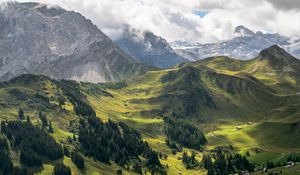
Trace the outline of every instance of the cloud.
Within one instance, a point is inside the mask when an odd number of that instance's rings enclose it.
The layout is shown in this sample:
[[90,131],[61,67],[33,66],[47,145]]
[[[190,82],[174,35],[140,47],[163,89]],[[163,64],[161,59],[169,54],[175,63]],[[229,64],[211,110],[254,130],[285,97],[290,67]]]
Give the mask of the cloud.
[[298,0],[268,0],[268,2],[272,4],[275,7],[279,9],[288,10],[300,10],[300,1]]
[[[148,30],[170,41],[181,40],[195,42],[215,42],[233,37],[234,28],[239,25],[243,25],[255,31],[259,30],[276,32],[288,36],[299,36],[300,20],[300,12],[296,10],[299,6],[298,0],[287,0],[283,1],[279,0],[212,0],[132,0],[40,0],[32,0],[36,2],[56,4],[70,10],[78,11],[91,20],[104,32],[109,35],[112,39],[116,39],[122,35],[122,30],[124,26],[130,26],[139,30]],[[199,12],[206,12],[200,15]]]

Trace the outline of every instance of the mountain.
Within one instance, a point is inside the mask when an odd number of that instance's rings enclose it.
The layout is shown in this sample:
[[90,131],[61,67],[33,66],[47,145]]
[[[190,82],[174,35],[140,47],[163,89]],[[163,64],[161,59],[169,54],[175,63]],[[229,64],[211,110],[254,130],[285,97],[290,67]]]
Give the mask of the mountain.
[[[114,97],[103,97],[99,101],[97,95],[88,99],[92,106],[98,110],[99,114],[118,121],[126,122],[129,126],[139,130],[154,148],[161,150],[167,150],[164,144],[168,138],[164,132],[166,122],[162,117],[182,121],[203,131],[207,141],[204,153],[198,153],[202,155],[208,153],[210,148],[228,149],[225,145],[231,145],[233,149],[228,148],[230,152],[240,153],[244,155],[249,151],[250,156],[246,158],[262,167],[267,161],[284,162],[286,157],[298,157],[299,149],[299,113],[300,97],[297,93],[299,89],[299,61],[278,46],[273,46],[260,52],[258,57],[247,61],[233,59],[228,57],[215,57],[195,62],[183,64],[172,69],[149,72],[142,76],[126,81],[114,86],[105,84],[101,86]],[[177,172],[178,169],[186,174],[190,174],[194,172],[187,172],[177,160],[181,153],[176,153],[176,147],[172,146],[175,156],[169,151],[167,163],[169,167],[168,172]],[[91,89],[96,89],[95,85],[87,85]]]
[[124,32],[123,36],[115,41],[116,44],[127,53],[141,62],[147,65],[151,65],[160,68],[168,68],[173,67],[176,65],[187,61],[182,57],[176,54],[165,39],[155,35],[151,32],[144,32],[132,29],[127,28]]
[[[286,165],[289,160],[300,162],[300,98],[299,94],[300,82],[300,61],[278,46],[274,45],[259,52],[256,57],[248,60],[234,59],[227,56],[217,56],[193,62],[182,63],[170,69],[161,70],[145,66],[118,48],[114,43],[89,21],[79,14],[56,7],[35,3],[9,3],[1,9],[0,22],[1,70],[3,79],[11,79],[0,83],[0,158],[1,162],[0,174],[79,174],[109,174],[233,174],[240,172],[261,174],[258,170],[275,165]],[[238,38],[251,38],[258,34],[240,26],[235,31]],[[284,174],[294,174],[289,172],[292,168],[276,167]],[[283,41],[281,37],[277,38],[272,35],[268,41]],[[90,81],[84,82],[59,79],[70,79]],[[46,75],[23,74],[27,72]],[[130,77],[145,72],[141,76]],[[101,81],[114,81],[121,81],[97,83]]]
[[[158,115],[174,115],[179,118],[196,118],[202,121],[209,121],[218,119],[231,118],[238,119],[242,116],[251,116],[254,118],[261,115],[268,116],[272,114],[276,108],[280,106],[282,102],[289,98],[284,95],[289,94],[296,95],[297,91],[300,86],[299,82],[299,77],[300,71],[299,67],[300,61],[290,55],[282,49],[277,46],[273,46],[261,52],[259,57],[248,61],[238,60],[226,57],[219,57],[211,58],[200,61],[187,63],[170,70],[159,71],[155,71],[135,79],[127,81],[127,86],[120,91],[114,92],[123,94],[118,96],[126,97],[128,92],[132,96],[125,99],[127,106],[134,105],[132,106],[146,105],[147,107],[160,105],[156,108]],[[145,115],[149,112],[144,111]]]
[[235,34],[242,37],[251,37],[255,35],[255,33],[247,28],[243,26],[237,26],[235,29],[234,34]]
[[[300,86],[296,83],[289,86],[289,82],[298,81],[299,67],[299,61],[278,46],[273,46],[260,53],[258,57],[247,61],[233,59],[228,57],[215,57],[179,65],[171,69],[150,71],[143,75],[119,82],[99,83],[95,84],[91,83],[61,80],[54,80],[45,76],[26,74],[8,81],[0,83],[0,114],[2,120],[0,138],[5,138],[9,144],[7,155],[15,162],[25,162],[17,152],[27,155],[22,149],[28,144],[27,150],[31,151],[35,160],[44,156],[36,167],[22,166],[28,171],[34,173],[49,174],[60,159],[74,174],[115,174],[121,171],[126,174],[134,174],[138,171],[147,172],[155,171],[159,174],[177,174],[179,170],[183,174],[192,174],[200,171],[206,174],[205,168],[195,167],[187,169],[187,163],[182,160],[186,151],[190,154],[196,154],[196,165],[207,158],[201,158],[206,155],[217,157],[216,150],[223,151],[236,156],[248,155],[242,161],[248,160],[258,168],[264,166],[267,161],[286,162],[288,157],[297,157],[300,151],[299,144],[299,131],[300,97],[296,91]],[[38,135],[44,133],[37,140],[46,140],[44,149],[52,146],[47,153],[37,152],[35,142],[29,142],[31,138],[26,136]],[[56,149],[60,150],[59,145],[53,143],[53,140],[63,146],[66,155],[62,156],[59,150],[57,156],[48,161],[47,156],[51,158],[48,153]],[[83,159],[85,168],[83,172],[78,164],[66,150],[72,153],[77,152]],[[21,119],[28,115],[27,122]],[[26,127],[35,132],[27,132]],[[13,138],[19,138],[17,142]],[[19,146],[13,143],[21,143]]]
[[1,61],[0,80],[6,80],[24,73],[36,73],[46,75],[56,79],[72,79],[80,81],[97,82],[114,81],[119,80],[144,73],[151,67],[144,66],[121,50],[103,33],[89,20],[80,14],[73,11],[67,11],[59,7],[36,3],[25,3],[9,2],[0,10],[0,39],[0,57]]
[[213,57],[199,61],[198,61],[192,65],[197,66],[205,66],[218,72],[233,75],[238,75],[244,73],[255,77],[266,84],[273,87],[277,89],[286,90],[292,90],[295,94],[300,86],[300,61],[288,53],[283,49],[276,45],[275,45],[261,51],[257,57],[249,60],[240,60],[234,59],[227,57],[221,56],[217,57]]
[[260,51],[273,45],[279,45],[287,50],[288,52],[297,57],[299,56],[299,46],[298,42],[292,42],[290,38],[282,36],[278,34],[272,34],[259,32],[254,32],[247,28],[243,26],[239,26],[235,28],[234,35],[234,39],[226,40],[221,42],[204,44],[199,43],[195,43],[175,42],[171,44],[176,53],[187,59],[192,60],[200,60],[208,57],[217,56],[226,56],[234,58],[246,60],[258,56]]

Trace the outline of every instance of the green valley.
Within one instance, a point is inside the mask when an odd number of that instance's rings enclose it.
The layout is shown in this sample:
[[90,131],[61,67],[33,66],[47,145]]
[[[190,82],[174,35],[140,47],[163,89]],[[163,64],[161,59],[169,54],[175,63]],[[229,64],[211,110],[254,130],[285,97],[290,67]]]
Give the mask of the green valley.
[[[300,122],[299,115],[300,97],[297,93],[300,86],[300,61],[294,58],[276,45],[261,52],[260,56],[247,62],[224,57],[209,58],[205,60],[180,65],[172,69],[151,71],[144,75],[120,82],[102,83],[97,84],[60,80],[53,80],[47,77],[39,75],[24,75],[0,84],[0,113],[3,123],[19,119],[21,109],[33,125],[44,130],[65,150],[78,152],[85,165],[83,169],[78,168],[70,155],[65,153],[52,160],[42,157],[43,166],[35,167],[25,166],[31,172],[39,174],[48,174],[52,172],[57,162],[62,162],[70,168],[73,174],[141,174],[209,174],[217,171],[209,165],[224,161],[233,163],[227,166],[226,171],[235,172],[254,169],[252,165],[259,169],[263,168],[269,160],[282,166],[290,157],[300,157]],[[23,166],[20,161],[19,148],[10,146],[9,151],[14,166]],[[7,139],[10,145],[14,145],[14,139]],[[8,137],[6,133],[2,133],[3,137]],[[50,133],[50,124],[53,131]],[[237,162],[243,162],[240,166]]]

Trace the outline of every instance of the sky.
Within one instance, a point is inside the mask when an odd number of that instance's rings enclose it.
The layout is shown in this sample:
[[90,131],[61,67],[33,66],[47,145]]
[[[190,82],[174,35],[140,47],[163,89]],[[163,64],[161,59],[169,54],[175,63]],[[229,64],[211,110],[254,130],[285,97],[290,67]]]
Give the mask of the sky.
[[300,0],[31,0],[37,2],[55,4],[67,9],[79,12],[91,20],[105,33],[113,39],[119,38],[122,34],[124,25],[143,31],[150,31],[170,41],[180,40],[181,41],[206,43],[215,42],[232,38],[234,36],[233,32],[235,27],[239,25],[243,25],[254,31],[259,31],[275,33],[279,33],[286,36],[296,38],[300,36]]

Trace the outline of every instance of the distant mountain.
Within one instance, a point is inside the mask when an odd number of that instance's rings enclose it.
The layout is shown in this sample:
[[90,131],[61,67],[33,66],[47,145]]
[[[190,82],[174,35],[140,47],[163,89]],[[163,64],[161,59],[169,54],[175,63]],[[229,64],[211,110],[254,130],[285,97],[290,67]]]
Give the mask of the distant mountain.
[[115,44],[90,21],[80,14],[73,11],[67,11],[59,7],[36,3],[20,3],[14,2],[9,3],[0,10],[0,80],[6,80],[24,73],[36,73],[46,75],[56,79],[71,79],[90,82],[102,82],[119,80],[143,73],[147,71],[149,67],[143,65],[118,48]]
[[190,60],[200,60],[208,57],[217,56],[228,56],[234,58],[247,60],[258,56],[260,51],[273,45],[279,45],[295,56],[300,58],[300,42],[293,43],[290,38],[282,36],[278,34],[272,34],[259,32],[254,32],[247,28],[243,26],[239,26],[235,28],[234,34],[234,38],[229,40],[216,43],[203,44],[199,43],[173,42],[172,46],[176,53]]
[[181,63],[188,61],[175,53],[166,40],[158,36],[157,36],[150,32],[145,32],[139,31],[132,29],[127,28],[124,33],[122,37],[118,39],[115,43],[127,53],[138,60],[145,64],[155,66],[161,68],[169,68]]

